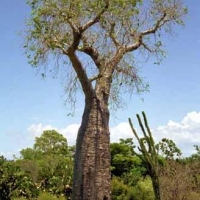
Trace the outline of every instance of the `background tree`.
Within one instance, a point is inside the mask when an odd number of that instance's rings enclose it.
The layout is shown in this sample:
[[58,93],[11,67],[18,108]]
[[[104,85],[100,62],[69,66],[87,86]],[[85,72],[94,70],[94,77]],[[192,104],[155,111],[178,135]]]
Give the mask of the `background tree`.
[[163,138],[157,145],[156,143],[156,148],[158,152],[158,154],[159,154],[167,159],[169,159],[180,158],[182,154],[181,151],[172,140],[165,138]]
[[131,138],[127,138],[129,139],[120,139],[120,143],[111,143],[111,161],[112,171],[111,169],[112,174],[116,176],[120,176],[124,173],[128,172],[132,168],[134,161],[133,146],[134,148],[133,142]]
[[131,186],[135,186],[139,179],[143,178],[147,174],[146,169],[142,161],[134,152],[135,145],[134,145],[132,137],[127,139],[120,139],[120,143],[111,143],[111,172],[112,176],[120,177],[122,179],[123,183],[128,185]]
[[63,135],[58,133],[57,131],[53,130],[45,130],[41,136],[40,137],[36,137],[35,140],[34,149],[43,153],[50,154],[62,154],[64,155],[68,153],[68,149],[67,140]]
[[120,91],[131,93],[135,88],[139,90],[144,88],[141,80],[138,76],[135,66],[136,54],[131,53],[138,50],[144,55],[155,55],[159,58],[163,57],[162,43],[160,38],[163,34],[171,32],[174,24],[183,24],[182,19],[186,12],[181,0],[151,0],[147,1],[135,0],[83,0],[29,0],[27,1],[31,8],[31,15],[27,25],[25,46],[30,63],[34,66],[43,65],[49,59],[56,58],[56,63],[55,68],[51,68],[52,64],[48,65],[50,71],[57,70],[62,64],[69,63],[69,65],[64,65],[64,72],[69,79],[69,83],[67,88],[69,100],[73,100],[73,93],[79,85],[85,97],[85,106],[81,125],[78,133],[75,158],[75,168],[73,190],[73,199],[110,199],[110,157],[109,144],[110,140],[109,127],[109,111],[108,107],[109,101],[113,99],[116,102],[120,102]]
[[21,157],[18,162],[22,170],[28,173],[30,177],[34,180],[34,183],[38,186],[41,191],[43,190],[47,191],[52,194],[58,196],[63,195],[65,186],[68,185],[71,187],[72,183],[71,184],[72,179],[73,165],[73,157],[68,147],[67,143],[67,139],[61,134],[54,130],[46,130],[40,137],[36,137],[35,142],[33,148],[27,148],[21,150]]

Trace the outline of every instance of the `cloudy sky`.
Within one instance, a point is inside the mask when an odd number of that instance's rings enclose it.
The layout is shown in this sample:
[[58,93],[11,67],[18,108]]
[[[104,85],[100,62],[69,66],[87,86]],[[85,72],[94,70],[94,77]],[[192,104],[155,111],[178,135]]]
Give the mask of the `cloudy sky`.
[[[40,135],[44,129],[55,129],[66,136],[70,145],[75,144],[77,130],[80,124],[83,107],[82,99],[78,100],[74,115],[68,115],[72,112],[65,103],[64,79],[48,77],[44,79],[33,69],[28,64],[23,48],[23,39],[18,33],[25,28],[25,20],[30,11],[24,0],[1,0],[0,5],[0,69],[0,153],[10,158],[22,149],[33,145],[34,138]],[[151,62],[144,64],[140,71],[141,76],[150,84],[150,91],[145,93],[140,96],[134,95],[132,99],[127,102],[127,107],[116,112],[111,117],[110,123],[111,135],[111,141],[117,141],[121,138],[133,137],[128,122],[128,117],[131,117],[134,124],[137,127],[136,113],[140,113],[144,110],[146,113],[156,141],[164,137],[173,139],[177,146],[181,148],[185,156],[190,155],[194,151],[193,144],[200,145],[200,71],[199,67],[200,61],[200,16],[199,18],[200,1],[192,0],[185,0],[189,10],[189,13],[185,19],[186,25],[184,28],[175,28],[176,35],[172,36],[168,36],[164,38],[167,53],[167,57],[160,66],[153,65]]]

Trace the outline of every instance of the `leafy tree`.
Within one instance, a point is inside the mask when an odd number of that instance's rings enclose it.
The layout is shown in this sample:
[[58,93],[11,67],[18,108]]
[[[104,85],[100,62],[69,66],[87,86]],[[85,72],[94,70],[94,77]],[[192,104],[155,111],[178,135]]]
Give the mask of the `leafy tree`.
[[21,157],[22,158],[26,160],[34,160],[38,159],[42,157],[42,155],[41,151],[36,151],[35,149],[31,148],[27,147],[29,148],[23,149],[20,151]]
[[135,146],[132,138],[129,138],[125,139],[120,139],[120,143],[111,143],[111,172],[113,176],[115,176],[120,177],[123,182],[124,183],[130,186],[135,186],[138,180],[142,178],[142,177],[146,175],[146,170],[143,164],[141,159],[136,155],[135,156],[134,150]]
[[33,148],[28,148],[24,149],[20,152],[22,157],[18,161],[22,169],[27,172],[41,190],[45,190],[53,194],[58,196],[63,194],[64,192],[65,185],[71,185],[72,176],[73,168],[73,160],[72,156],[71,151],[68,147],[67,143],[67,139],[61,134],[54,130],[46,130],[40,137],[36,137],[35,142]]
[[158,153],[165,157],[167,159],[181,158],[179,157],[182,155],[181,151],[172,140],[165,138],[163,138],[156,146]]
[[111,143],[111,158],[112,174],[117,176],[121,176],[122,174],[127,172],[130,171],[130,170],[133,165],[134,160],[133,157],[134,156],[133,151],[133,143],[131,138],[127,139],[126,140],[120,139],[120,143]]
[[39,151],[43,153],[50,154],[63,154],[63,155],[68,153],[67,139],[61,134],[54,130],[47,130],[43,132],[43,133],[40,137],[36,137],[35,141],[34,148],[36,151]]
[[120,98],[120,91],[131,93],[135,90],[143,90],[143,83],[137,74],[135,66],[136,55],[131,52],[139,51],[147,55],[155,55],[162,59],[163,54],[161,36],[172,31],[175,24],[183,24],[183,17],[186,12],[181,0],[152,0],[148,1],[134,0],[73,0],[27,0],[32,10],[30,18],[27,24],[25,47],[30,63],[34,66],[44,65],[49,60],[56,59],[56,66],[49,65],[49,70],[56,72],[59,67],[67,63],[69,64],[64,71],[69,81],[67,87],[68,95],[68,99],[73,101],[75,97],[73,94],[77,91],[77,87],[81,87],[85,98],[85,107],[81,124],[78,134],[76,148],[73,193],[73,199],[110,199],[110,159],[109,144],[110,140],[109,127],[109,100],[113,99],[116,103],[121,102]]

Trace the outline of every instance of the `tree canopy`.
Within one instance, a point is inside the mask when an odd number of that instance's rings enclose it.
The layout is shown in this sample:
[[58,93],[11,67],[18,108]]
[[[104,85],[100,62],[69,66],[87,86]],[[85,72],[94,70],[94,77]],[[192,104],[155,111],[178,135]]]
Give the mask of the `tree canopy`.
[[[147,85],[143,82],[138,74],[138,60],[145,59],[153,55],[157,58],[155,62],[160,62],[164,54],[162,42],[162,35],[173,32],[174,24],[184,24],[183,18],[187,10],[183,5],[181,0],[150,0],[146,1],[138,0],[92,0],[72,0],[29,0],[27,1],[31,8],[32,12],[27,24],[25,48],[30,64],[36,67],[40,65],[46,66],[41,73],[44,75],[46,71],[57,72],[63,65],[67,82],[68,101],[73,101],[76,99],[75,94],[76,89],[81,84],[83,91],[90,91],[91,87],[90,82],[94,82],[105,72],[105,67],[112,63],[114,64],[113,69],[112,84],[110,98],[116,103],[120,101],[120,91],[132,93],[134,91],[143,91]],[[83,65],[78,67],[78,65],[72,71],[71,65],[74,67],[75,62],[70,55],[71,49],[75,50]],[[55,65],[49,63],[48,59],[55,60]],[[90,80],[87,84],[85,80]],[[133,53],[137,50],[137,54]]]
[[43,132],[43,133],[40,137],[36,137],[35,140],[34,149],[42,152],[47,154],[50,153],[59,154],[63,154],[63,155],[68,153],[67,139],[61,134],[54,130],[47,130]]

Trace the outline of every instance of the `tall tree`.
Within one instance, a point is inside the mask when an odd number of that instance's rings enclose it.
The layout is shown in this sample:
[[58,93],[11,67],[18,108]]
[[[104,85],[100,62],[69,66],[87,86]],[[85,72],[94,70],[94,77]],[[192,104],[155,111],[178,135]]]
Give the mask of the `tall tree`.
[[171,32],[174,24],[183,24],[182,19],[186,12],[181,0],[149,0],[147,1],[137,0],[42,0],[27,0],[32,10],[30,18],[27,25],[25,46],[30,63],[34,66],[44,65],[44,69],[48,69],[44,64],[49,60],[56,59],[55,66],[49,65],[49,70],[54,72],[62,65],[68,63],[68,65],[64,65],[64,72],[68,78],[69,82],[67,86],[68,95],[69,100],[74,100],[73,95],[78,86],[82,89],[85,99],[85,106],[81,125],[79,129],[76,146],[74,179],[73,190],[73,199],[92,199],[101,200],[110,199],[110,154],[109,145],[110,141],[109,124],[109,100],[119,101],[120,91],[132,93],[135,89],[141,89],[142,84],[141,80],[138,76],[135,66],[136,55],[132,53],[138,50],[143,54],[157,55],[159,59],[163,54],[160,36],[165,33]]

